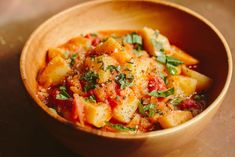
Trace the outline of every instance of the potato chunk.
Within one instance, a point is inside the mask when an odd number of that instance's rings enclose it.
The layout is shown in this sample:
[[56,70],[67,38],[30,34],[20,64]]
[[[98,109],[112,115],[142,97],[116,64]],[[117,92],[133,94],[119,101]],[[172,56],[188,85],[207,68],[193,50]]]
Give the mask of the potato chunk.
[[91,41],[89,39],[82,37],[78,37],[74,38],[70,40],[66,43],[60,46],[60,48],[65,49],[72,52],[78,52],[83,53],[89,49],[90,49],[91,45]]
[[178,59],[183,62],[184,62],[184,64],[188,65],[192,65],[200,63],[199,62],[199,61],[182,50],[176,47],[177,46],[172,46],[171,53],[172,51],[172,56],[177,59]]
[[50,61],[46,67],[39,76],[39,80],[38,78],[39,83],[45,87],[48,87],[52,85],[57,85],[59,83],[67,76],[71,69],[70,67],[62,57],[58,56],[56,57],[55,57]]
[[129,53],[131,52],[120,51],[119,52],[115,52],[110,55],[117,60],[120,64],[123,64],[129,61],[132,57],[133,56]]
[[144,46],[145,50],[147,50],[147,52],[154,56],[157,56],[159,51],[161,51],[158,49],[163,49],[167,51],[169,51],[171,48],[170,44],[167,38],[161,34],[160,35],[158,30],[154,31],[154,30],[147,27],[144,27],[142,31],[143,36]]
[[112,65],[113,66],[117,66],[118,64],[118,62],[113,58],[105,54],[94,58],[89,57],[87,58],[86,58],[85,62],[85,66],[89,67],[89,70],[93,71],[99,75],[99,78],[98,83],[103,83],[109,80],[107,79],[110,79],[111,75],[111,74],[110,70],[107,70],[108,66]]
[[212,80],[212,79],[198,72],[188,68],[186,66],[182,66],[182,68],[183,74],[189,77],[193,78],[197,80],[197,84],[196,89],[198,91],[206,90],[211,86],[213,81]]
[[181,124],[189,120],[193,117],[191,112],[189,111],[172,111],[161,117],[159,117],[158,122],[160,123],[161,127],[166,128],[171,128]]
[[84,102],[84,108],[85,118],[88,123],[93,125],[99,128],[104,126],[106,121],[109,121],[111,118],[111,110],[110,106],[106,104],[101,102],[97,103],[92,103],[85,101]]
[[94,49],[95,53],[99,55],[104,54],[110,54],[116,52],[122,51],[123,49],[123,48],[119,42],[112,38],[108,38],[108,40],[103,43],[100,44]]
[[138,106],[138,102],[139,102],[137,98],[132,94],[130,94],[130,95],[126,97],[127,98],[120,102],[119,101],[117,105],[113,110],[113,118],[120,122],[125,123],[129,123],[136,110]]
[[179,75],[177,76],[171,76],[170,80],[169,78],[169,83],[172,88],[173,86],[175,90],[175,94],[176,96],[185,97],[190,96],[196,91],[197,81],[196,79],[184,76]]
[[50,48],[48,51],[48,55],[47,53],[49,61],[53,59],[53,58],[57,56],[61,56],[61,57],[66,59],[67,57],[68,59],[69,53],[69,52],[65,50],[58,48]]

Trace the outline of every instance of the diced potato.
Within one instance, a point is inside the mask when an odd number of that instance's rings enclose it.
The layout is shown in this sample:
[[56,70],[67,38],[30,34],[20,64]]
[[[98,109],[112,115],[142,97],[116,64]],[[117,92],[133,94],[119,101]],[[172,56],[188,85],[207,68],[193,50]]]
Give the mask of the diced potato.
[[108,121],[110,120],[112,116],[111,113],[111,109],[109,105],[101,102],[97,103],[91,103],[84,100],[84,109],[86,121],[90,124],[91,124],[99,128],[104,126],[106,121]]
[[110,78],[112,76],[110,71],[108,70],[99,70],[98,72],[99,80],[98,78],[98,83],[102,83],[107,82]]
[[213,80],[210,78],[198,72],[188,68],[186,66],[182,66],[182,68],[183,74],[189,77],[193,78],[197,80],[197,84],[196,89],[198,91],[207,90],[212,84]]
[[139,125],[141,117],[139,114],[135,114],[134,116],[128,124],[127,126],[133,128],[134,128]]
[[106,70],[109,65],[114,65],[114,66],[118,65],[118,62],[113,58],[105,54],[94,58],[92,58],[90,57],[86,58],[85,62],[85,66],[88,67],[89,67],[90,70],[98,72],[98,71],[102,69],[105,70]]
[[60,48],[68,50],[72,52],[79,52],[81,53],[88,50],[91,46],[91,41],[89,39],[82,37],[78,37],[74,38],[70,40],[69,41],[69,42],[60,46]]
[[170,44],[167,38],[164,36],[160,34],[156,34],[157,31],[158,33],[158,30],[154,31],[154,30],[147,27],[144,27],[142,31],[143,37],[145,51],[146,49],[151,55],[156,56],[157,56],[159,51],[155,46],[154,42],[157,42],[162,45],[162,48],[167,51],[169,51],[171,48]]
[[100,44],[94,49],[95,53],[99,55],[104,54],[110,54],[115,52],[119,52],[123,50],[123,48],[120,43],[113,38],[108,38],[108,40],[103,43]]
[[69,53],[69,52],[65,50],[58,48],[50,48],[48,51],[48,55],[47,53],[49,61],[55,57],[57,56],[61,56],[61,57],[66,59],[67,57],[68,59]]
[[189,120],[193,117],[191,112],[189,111],[173,111],[171,112],[170,112],[163,116],[159,118],[158,117],[158,121],[163,128],[171,128],[179,125]]
[[113,110],[113,118],[118,121],[124,123],[129,123],[135,112],[138,106],[138,104],[139,100],[132,94],[130,94],[130,95],[126,97],[127,98],[122,101],[120,103],[120,100]]
[[115,52],[110,55],[117,60],[120,64],[123,64],[129,61],[130,61],[131,57],[132,59],[132,54],[131,56],[130,52],[122,51],[118,51],[120,52]]
[[55,85],[59,83],[67,76],[71,69],[70,67],[62,57],[58,56],[57,56],[50,61],[46,67],[39,76],[39,80],[38,78],[39,83],[45,87],[48,87],[52,85]]
[[197,81],[196,79],[185,76],[178,75],[176,76],[171,76],[171,78],[169,80],[169,84],[172,88],[173,86],[175,90],[175,95],[178,96],[182,97],[189,96],[190,96],[196,91]]
[[111,65],[117,66],[118,64],[118,62],[113,58],[105,54],[100,56],[93,58],[95,59],[89,58],[91,57],[86,58],[85,62],[85,66],[89,67],[89,70],[93,71],[99,75],[98,83],[103,83],[107,81],[109,81],[107,80],[111,77],[111,73],[109,69],[108,71],[107,68],[110,64]]
[[200,63],[199,62],[199,61],[182,50],[175,46],[172,46],[172,56],[177,59],[178,59],[183,62],[184,62],[184,64],[188,65],[192,65]]

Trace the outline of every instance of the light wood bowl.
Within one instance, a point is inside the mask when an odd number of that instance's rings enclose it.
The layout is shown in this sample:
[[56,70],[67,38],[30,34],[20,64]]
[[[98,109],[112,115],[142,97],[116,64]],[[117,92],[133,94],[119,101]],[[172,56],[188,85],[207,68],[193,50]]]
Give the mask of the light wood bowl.
[[[140,1],[122,1],[100,0],[86,3],[79,5],[58,14],[51,18],[39,27],[31,36],[27,42],[23,50],[20,61],[20,67],[22,79],[27,90],[30,95],[36,103],[35,108],[43,125],[55,136],[63,143],[76,152],[85,156],[128,156],[130,157],[155,156],[165,152],[170,151],[187,142],[198,134],[210,120],[216,112],[220,105],[228,89],[232,74],[232,59],[230,50],[224,38],[221,34],[212,24],[202,17],[194,12],[181,6],[167,2],[150,0]],[[51,47],[55,47],[74,37],[78,36],[82,33],[94,32],[98,30],[123,29],[140,29],[146,26],[159,29],[165,35],[169,38],[170,42],[176,45],[186,51],[200,60],[199,70],[214,79],[214,85],[212,89],[209,93],[209,107],[200,114],[191,120],[181,125],[174,128],[157,131],[136,135],[130,135],[110,133],[88,128],[83,128],[74,125],[63,118],[51,112],[44,103],[37,98],[37,83],[36,78],[38,71],[45,62],[46,50]]]

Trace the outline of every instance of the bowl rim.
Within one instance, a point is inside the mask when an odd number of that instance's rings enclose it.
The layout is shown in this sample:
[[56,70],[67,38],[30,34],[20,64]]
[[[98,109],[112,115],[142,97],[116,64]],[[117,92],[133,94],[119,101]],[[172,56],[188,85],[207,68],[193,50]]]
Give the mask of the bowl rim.
[[[102,0],[96,1],[91,1],[79,4],[64,10],[54,15],[41,24],[30,36],[25,45],[22,51],[20,58],[20,72],[22,80],[27,91],[36,104],[43,110],[51,117],[67,126],[74,128],[79,131],[83,131],[97,136],[101,136],[106,138],[127,139],[141,139],[160,136],[174,133],[190,126],[194,123],[199,121],[215,108],[216,108],[223,99],[228,90],[231,81],[233,68],[232,59],[232,55],[229,47],[225,39],[220,31],[209,21],[205,18],[199,14],[195,12],[190,9],[175,3],[159,0]],[[96,129],[84,127],[79,125],[76,125],[62,117],[56,114],[52,113],[48,107],[38,99],[36,95],[31,90],[27,80],[25,68],[26,53],[27,55],[28,48],[33,38],[37,36],[37,35],[46,25],[52,21],[57,19],[62,15],[77,9],[88,6],[93,5],[100,4],[108,2],[116,2],[114,1],[136,2],[141,1],[146,2],[155,3],[169,7],[171,7],[191,15],[210,27],[219,38],[225,48],[227,56],[228,64],[228,71],[226,81],[224,86],[217,98],[201,113],[195,117],[188,121],[178,126],[172,128],[160,130],[152,131],[144,133],[138,134],[129,134],[119,133],[107,132]]]

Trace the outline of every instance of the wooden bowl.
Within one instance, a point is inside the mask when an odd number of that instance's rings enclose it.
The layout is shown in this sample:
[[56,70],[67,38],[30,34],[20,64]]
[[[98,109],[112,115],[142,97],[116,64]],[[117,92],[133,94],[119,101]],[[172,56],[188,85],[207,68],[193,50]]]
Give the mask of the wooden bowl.
[[[201,131],[214,115],[219,107],[228,89],[232,74],[232,59],[230,50],[224,38],[221,34],[212,24],[202,17],[194,12],[181,6],[167,2],[150,0],[140,1],[138,0],[134,1],[126,0],[122,1],[100,0],[81,4],[56,15],[40,26],[31,36],[27,42],[23,50],[20,61],[20,67],[22,79],[27,90],[36,103],[35,108],[38,111],[40,119],[50,132],[71,149],[84,156],[127,156],[131,157],[146,156],[154,156],[172,150],[181,145],[184,144],[194,137]],[[209,107],[200,114],[191,120],[181,125],[174,128],[151,132],[137,135],[119,134],[104,132],[95,129],[83,128],[74,125],[58,115],[51,112],[47,107],[37,96],[37,83],[36,78],[38,71],[45,62],[46,52],[48,48],[57,46],[65,42],[71,38],[78,36],[82,33],[94,32],[98,30],[123,29],[140,29],[146,26],[159,29],[162,33],[168,37],[171,43],[175,44],[200,60],[200,65],[199,70],[214,79],[214,85],[212,89],[209,93]]]

